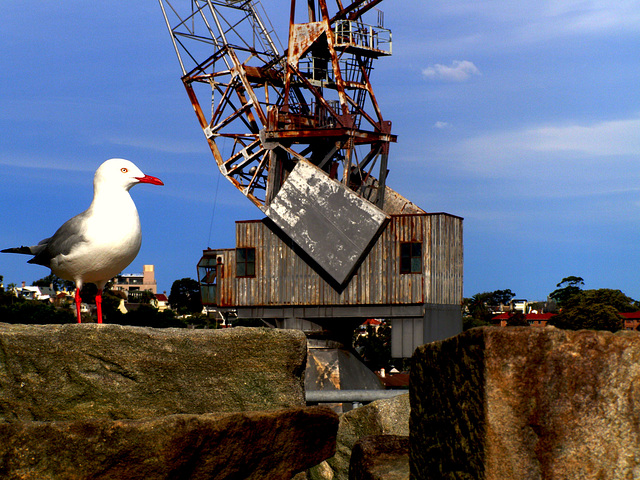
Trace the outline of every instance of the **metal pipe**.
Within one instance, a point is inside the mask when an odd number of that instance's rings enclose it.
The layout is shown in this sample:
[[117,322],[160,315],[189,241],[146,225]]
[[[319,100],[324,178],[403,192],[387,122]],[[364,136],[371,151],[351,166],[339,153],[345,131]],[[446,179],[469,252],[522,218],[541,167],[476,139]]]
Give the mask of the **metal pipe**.
[[396,396],[408,393],[407,389],[402,390],[344,390],[322,391],[306,391],[306,403],[351,403],[353,402],[366,403],[371,402],[376,400],[392,398]]

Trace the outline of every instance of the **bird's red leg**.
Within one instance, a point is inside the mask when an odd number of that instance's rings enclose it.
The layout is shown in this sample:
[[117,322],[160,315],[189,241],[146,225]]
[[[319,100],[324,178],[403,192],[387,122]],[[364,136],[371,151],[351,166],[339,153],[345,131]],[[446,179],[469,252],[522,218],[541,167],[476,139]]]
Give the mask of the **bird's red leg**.
[[95,299],[97,310],[97,323],[101,324],[102,322],[102,289],[99,289],[96,295]]
[[77,319],[78,323],[82,323],[81,318],[81,304],[80,289],[76,287],[75,298],[76,307],[77,315]]

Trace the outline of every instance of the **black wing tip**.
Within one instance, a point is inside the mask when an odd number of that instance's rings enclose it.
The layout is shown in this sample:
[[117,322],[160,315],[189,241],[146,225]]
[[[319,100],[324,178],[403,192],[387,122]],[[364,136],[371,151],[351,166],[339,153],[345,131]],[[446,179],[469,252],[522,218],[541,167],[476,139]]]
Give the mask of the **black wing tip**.
[[20,246],[22,247],[17,247],[0,250],[0,253],[8,253],[29,254],[33,254],[30,247]]

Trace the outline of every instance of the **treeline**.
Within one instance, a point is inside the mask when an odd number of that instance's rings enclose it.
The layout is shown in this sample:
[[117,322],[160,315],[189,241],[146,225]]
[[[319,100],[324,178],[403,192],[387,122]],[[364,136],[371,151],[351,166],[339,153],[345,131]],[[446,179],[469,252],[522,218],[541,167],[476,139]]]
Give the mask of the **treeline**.
[[[611,289],[599,289],[583,290],[584,279],[576,276],[571,276],[562,279],[555,290],[549,294],[549,302],[541,302],[529,304],[535,311],[555,313],[548,323],[559,328],[575,330],[584,329],[607,330],[613,332],[624,328],[624,319],[619,313],[640,311],[640,302],[629,297],[619,290]],[[465,329],[492,324],[493,308],[502,305],[508,305],[516,295],[509,289],[480,293],[465,300],[463,318]],[[528,326],[524,313],[511,311],[507,322],[507,326]]]
[[[104,322],[125,325],[164,328],[172,327],[181,328],[191,327],[200,328],[216,327],[216,323],[201,313],[202,309],[198,282],[189,278],[183,278],[173,283],[169,299],[172,309],[160,311],[150,304],[154,294],[142,295],[142,303],[123,314],[118,308],[125,293],[111,290],[109,285],[104,289],[102,306]],[[67,302],[57,307],[49,302],[19,298],[10,292],[0,291],[0,322],[16,324],[56,324],[73,323],[77,322],[74,302]],[[73,288],[73,285],[66,285],[57,277],[49,276],[33,282],[33,286],[46,286],[53,285],[57,291],[62,287]],[[97,290],[94,284],[88,284],[83,287],[81,294],[84,304],[94,304]],[[85,313],[82,321],[91,322],[95,321],[91,314]]]

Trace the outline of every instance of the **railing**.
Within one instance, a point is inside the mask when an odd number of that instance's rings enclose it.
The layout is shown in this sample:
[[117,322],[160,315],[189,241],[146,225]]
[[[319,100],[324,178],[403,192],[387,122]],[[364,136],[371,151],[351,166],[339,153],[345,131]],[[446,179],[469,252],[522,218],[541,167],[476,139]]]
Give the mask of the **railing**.
[[334,32],[336,44],[336,48],[341,47],[353,47],[364,50],[368,50],[385,55],[391,55],[392,51],[392,42],[391,31],[383,27],[368,25],[360,22],[349,20],[338,20],[334,26]]

